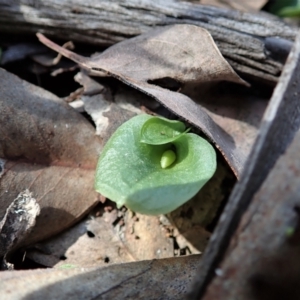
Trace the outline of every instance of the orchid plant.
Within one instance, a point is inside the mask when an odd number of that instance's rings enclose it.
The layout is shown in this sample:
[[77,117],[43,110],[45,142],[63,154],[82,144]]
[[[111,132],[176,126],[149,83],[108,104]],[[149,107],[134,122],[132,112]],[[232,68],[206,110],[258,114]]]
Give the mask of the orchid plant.
[[119,208],[124,205],[133,211],[149,215],[165,214],[171,212],[194,196],[214,174],[216,169],[216,153],[212,145],[198,135],[188,132],[183,122],[142,114],[134,117],[119,127],[106,144],[99,159],[96,172],[95,187],[96,191],[115,202]]

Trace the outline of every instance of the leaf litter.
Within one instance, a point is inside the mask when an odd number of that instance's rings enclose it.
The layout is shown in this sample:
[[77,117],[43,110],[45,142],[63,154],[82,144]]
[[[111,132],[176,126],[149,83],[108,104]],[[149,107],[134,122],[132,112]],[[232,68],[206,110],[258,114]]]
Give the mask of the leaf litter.
[[[65,265],[84,266],[104,265],[114,263],[163,258],[188,254],[202,253],[210,236],[210,232],[205,228],[216,216],[219,206],[228,194],[219,188],[232,174],[220,160],[217,172],[210,182],[190,201],[170,214],[171,215],[157,217],[134,214],[128,210],[116,210],[110,202],[104,202],[104,212],[103,207],[96,213],[83,220],[71,229],[49,240],[38,244],[34,247],[27,250],[27,258],[46,266],[58,268]],[[133,112],[143,113],[139,108],[140,92],[130,93],[132,103],[129,107],[135,106],[132,112],[119,107],[127,101],[129,90],[125,88],[116,88],[116,92],[113,96],[108,87],[100,84],[82,72],[75,76],[84,86],[84,91],[81,97],[87,105],[87,109],[96,124],[105,118],[109,127],[126,117],[130,119]],[[96,130],[101,138],[106,141],[113,132],[108,135],[107,130],[100,131]],[[91,111],[89,102],[96,103]],[[103,115],[103,100],[107,106]],[[142,103],[148,103],[145,97]],[[151,104],[151,98],[147,99]]]
[[[194,199],[165,218],[132,215],[131,211],[119,212],[115,208],[91,219],[83,220],[71,229],[44,243],[38,243],[27,256],[48,266],[64,267],[103,265],[110,263],[124,262],[142,259],[151,259],[179,255],[182,251],[187,254],[202,252],[210,236],[209,226],[215,217],[219,206],[226,197],[226,193],[219,191],[215,197],[215,189],[227,181],[228,172],[220,171],[223,167],[218,167],[218,179],[212,179],[213,184],[208,183],[199,199]],[[152,48],[143,47],[146,40],[161,33],[157,30],[141,37],[126,41],[128,45],[114,46],[92,60],[100,59],[98,66],[85,65],[87,58],[79,57],[85,61],[80,66],[91,70],[94,75],[111,75],[157,99],[171,110],[205,132],[198,122],[194,121],[197,116],[212,116],[211,120],[203,126],[207,129],[213,118],[212,126],[214,134],[221,132],[221,140],[225,137],[225,145],[232,145],[244,148],[246,138],[235,141],[235,132],[228,130],[226,121],[222,122],[222,108],[219,114],[214,112],[219,103],[211,105],[206,103],[203,107],[197,108],[195,113],[189,118],[184,108],[185,102],[192,111],[196,107],[187,96],[164,89],[154,85],[159,78],[172,78],[183,84],[198,81],[197,76],[181,76],[182,69],[170,73],[170,68],[162,68],[158,54],[164,53],[162,61],[167,54],[160,48],[158,52],[151,54]],[[121,123],[140,111],[137,107],[140,99],[135,102],[131,111],[127,107],[120,107],[117,102],[117,94],[112,101],[109,91],[82,72],[77,79],[83,77],[91,84],[91,88],[81,82],[85,87],[82,97],[85,109],[92,117],[97,127],[97,133],[100,137],[96,159],[104,143],[119,125],[115,123],[121,118]],[[252,145],[252,139],[244,149],[239,149],[240,167],[235,159],[228,160],[237,175],[241,171],[245,158]],[[219,73],[220,77],[211,74],[203,81],[231,79],[243,83],[236,75],[225,75],[228,70]],[[133,52],[136,57],[136,64],[132,63],[131,51],[134,47],[141,46],[142,52]],[[144,62],[139,61],[146,49],[151,55],[145,58],[145,70],[139,70]],[[111,67],[127,58],[122,69]],[[178,61],[169,50],[167,62]],[[76,54],[68,51],[60,53],[68,57]],[[149,68],[149,60],[154,62],[157,60],[159,64]],[[125,93],[119,98],[123,104],[127,102]],[[235,115],[228,118],[233,122],[230,126],[235,127]],[[106,126],[97,125],[97,120],[102,122],[106,118]],[[205,205],[211,201],[211,196],[216,199],[210,207]],[[163,238],[155,245],[155,239],[158,234]],[[98,114],[101,101],[105,108]],[[116,55],[122,52],[126,53],[120,59]],[[89,176],[90,186],[93,186],[93,178]],[[36,240],[43,239],[46,235],[40,235]],[[60,224],[60,230],[66,228],[64,224]],[[104,250],[110,242],[112,248]],[[200,207],[194,208],[195,203],[199,203]],[[95,204],[95,197],[89,208]],[[98,243],[93,242],[97,235]],[[244,128],[249,127],[246,120]],[[236,123],[239,127],[244,122]],[[207,201],[204,195],[209,195]],[[253,137],[257,132],[253,130]],[[49,163],[48,159],[46,164],[48,168]],[[222,124],[220,128],[216,123]],[[91,238],[88,234],[96,236]],[[6,168],[3,173],[8,173]],[[155,70],[149,75],[149,71]],[[78,125],[81,131],[82,125]],[[256,119],[255,124],[260,121]],[[33,164],[38,163],[33,160]],[[90,242],[94,243],[92,247]],[[230,132],[229,136],[226,131]]]

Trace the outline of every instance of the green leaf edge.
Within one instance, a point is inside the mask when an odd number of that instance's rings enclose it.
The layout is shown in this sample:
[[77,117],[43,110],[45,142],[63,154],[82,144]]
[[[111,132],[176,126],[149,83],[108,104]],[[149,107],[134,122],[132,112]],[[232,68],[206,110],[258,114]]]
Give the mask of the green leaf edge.
[[[141,137],[140,142],[145,143],[151,145],[160,145],[170,143],[176,140],[186,133],[190,130],[190,128],[186,129],[184,123],[176,120],[170,120],[162,117],[158,117],[156,116],[147,120],[143,125],[141,129]],[[173,135],[173,137],[163,136],[159,134],[163,130],[159,130],[159,131],[158,135],[160,139],[156,140],[151,140],[147,134],[151,129],[151,127],[149,131],[149,126],[153,125],[153,123],[159,125],[158,121],[159,122],[162,122],[166,124],[164,125],[169,125],[170,128],[173,129],[174,134],[180,132],[180,134]],[[156,132],[157,134],[157,130],[155,130]]]

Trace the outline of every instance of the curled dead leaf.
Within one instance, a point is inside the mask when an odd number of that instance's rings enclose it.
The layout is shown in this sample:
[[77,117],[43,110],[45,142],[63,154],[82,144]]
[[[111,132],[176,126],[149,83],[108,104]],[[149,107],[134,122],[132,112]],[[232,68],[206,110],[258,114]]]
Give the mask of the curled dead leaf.
[[239,150],[232,137],[223,129],[215,123],[207,112],[185,95],[157,86],[157,81],[166,80],[174,81],[182,85],[188,83],[198,83],[225,80],[247,85],[233,70],[220,53],[208,31],[193,25],[173,25],[151,31],[134,38],[124,41],[111,47],[102,53],[89,58],[83,57],[74,53],[55,44],[39,33],[37,35],[41,42],[56,51],[76,62],[82,67],[91,71],[92,75],[101,76],[109,75],[115,77],[129,85],[155,98],[173,112],[201,130],[215,143],[237,176],[242,172],[246,157]]

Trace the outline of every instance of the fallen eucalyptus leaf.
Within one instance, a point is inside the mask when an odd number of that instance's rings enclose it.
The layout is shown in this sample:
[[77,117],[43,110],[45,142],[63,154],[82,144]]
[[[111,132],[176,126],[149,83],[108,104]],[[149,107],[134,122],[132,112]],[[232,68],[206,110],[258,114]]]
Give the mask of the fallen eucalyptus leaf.
[[88,220],[84,219],[74,226],[66,231],[32,247],[26,252],[26,257],[44,266],[57,268],[66,264],[70,264],[77,267],[88,267],[119,263],[130,262],[135,260],[131,254],[126,248],[120,239],[118,229],[112,225],[112,220],[117,220],[117,211],[114,210],[110,212],[106,212],[102,215],[98,217],[93,217]]
[[170,78],[182,84],[194,82],[205,82],[225,80],[246,84],[233,70],[222,56],[214,43],[210,34],[205,30],[199,27],[191,25],[174,25],[154,30],[137,37],[127,40],[113,46],[99,55],[88,58],[83,57],[56,45],[41,34],[37,34],[40,41],[49,47],[76,62],[82,67],[91,70],[93,75],[103,76],[108,75],[113,76],[133,87],[153,97],[170,109],[170,110],[200,129],[215,143],[237,176],[241,173],[246,159],[239,149],[239,145],[235,144],[231,136],[218,126],[202,108],[185,95],[168,90],[155,85],[155,81],[163,79]]
[[235,145],[239,147],[239,154],[243,159],[245,161],[249,155],[258,133],[261,121],[271,95],[271,91],[264,87],[263,92],[261,86],[253,86],[250,88],[246,88],[241,86],[238,88],[230,83],[221,82],[216,84],[208,84],[187,86],[182,92],[186,94],[197,103],[201,103],[203,109],[206,110],[213,120],[231,136]]
[[160,221],[160,216],[150,216],[139,214],[138,213],[133,215],[132,211],[127,210],[124,217],[124,225],[121,229],[120,238],[128,252],[137,260],[161,259],[175,256],[174,255],[174,241],[173,237],[167,234],[162,225]]
[[192,280],[196,274],[197,266],[201,257],[198,254],[193,256],[146,261],[135,262],[123,264],[117,264],[106,267],[94,268],[49,269],[45,270],[41,269],[15,272],[0,272],[0,287],[2,299],[41,299],[45,300],[60,299],[112,299],[116,300],[131,299],[173,299],[171,300],[183,299],[187,293]]
[[174,255],[174,242],[171,237],[167,237],[157,217],[138,215],[133,216],[132,212],[128,210],[126,212],[115,209],[108,210],[110,204],[106,202],[104,209],[95,208],[94,213],[71,228],[52,238],[37,244],[26,251],[26,257],[35,262],[45,266],[58,268],[66,264],[68,264],[78,267],[106,266],[110,264],[123,263],[135,261],[173,257]]
[[42,89],[32,85],[5,71],[0,68],[0,80],[1,84],[0,93],[0,158],[6,160],[0,180],[0,218],[2,219],[7,208],[22,190],[29,189],[33,196],[37,201],[41,209],[36,225],[24,243],[29,244],[48,237],[57,233],[70,226],[97,202],[97,195],[93,189],[94,174],[98,156],[102,148],[102,144],[94,134],[94,129],[88,121],[56,96]]

